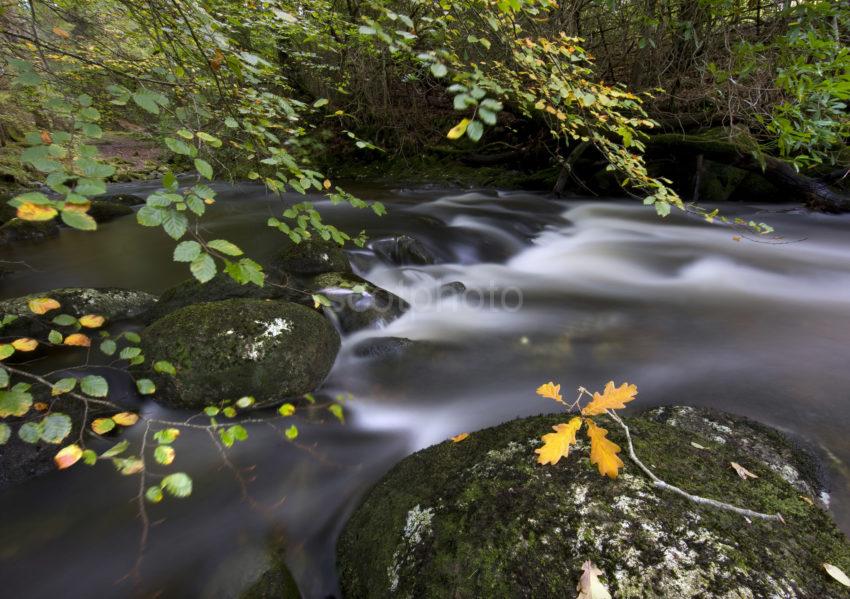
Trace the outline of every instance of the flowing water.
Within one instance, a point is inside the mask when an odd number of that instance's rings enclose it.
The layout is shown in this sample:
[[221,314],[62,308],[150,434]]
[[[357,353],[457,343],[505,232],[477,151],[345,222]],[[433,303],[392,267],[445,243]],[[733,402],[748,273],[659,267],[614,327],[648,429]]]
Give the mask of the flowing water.
[[[735,232],[678,215],[663,221],[633,202],[553,200],[536,194],[356,188],[361,197],[385,201],[391,212],[383,218],[346,207],[321,206],[327,221],[355,232],[364,227],[372,238],[405,233],[422,242],[437,258],[436,265],[399,267],[381,261],[368,249],[351,252],[358,273],[412,302],[412,310],[382,330],[363,331],[347,337],[323,393],[350,393],[345,422],[302,422],[297,446],[267,426],[251,427],[251,438],[231,451],[231,459],[248,480],[249,500],[205,435],[185,433],[177,443],[177,465],[196,480],[193,497],[149,507],[152,523],[140,579],[123,579],[137,558],[141,527],[136,515],[137,480],[119,476],[108,465],[57,472],[0,492],[0,576],[7,597],[228,597],[259,567],[270,530],[286,538],[287,559],[306,597],[339,596],[334,571],[334,543],[345,521],[367,488],[404,455],[464,431],[471,431],[519,417],[553,410],[554,406],[533,394],[536,386],[551,379],[567,388],[599,388],[610,379],[633,382],[641,389],[635,407],[675,404],[714,407],[751,417],[809,439],[830,456],[832,510],[845,532],[850,531],[850,437],[850,351],[850,218],[783,211],[769,207],[723,206],[724,213],[770,222],[788,243],[766,243],[737,238]],[[59,238],[0,258],[26,261],[27,269],[2,281],[3,298],[63,286],[117,286],[160,292],[187,277],[185,265],[171,264],[172,241],[159,230],[144,229],[127,217],[101,227],[97,235],[64,230]],[[283,237],[263,224],[297,198],[269,199],[258,186],[220,187],[221,197],[206,222],[207,238],[226,237],[257,259],[267,258],[284,247]],[[361,357],[354,347],[372,337],[405,337],[419,341],[397,357]],[[467,286],[467,293],[435,302],[438,286],[458,280]],[[139,406],[146,414],[168,413],[150,402]],[[120,190],[139,194],[152,186],[136,184]],[[113,376],[116,389],[128,383]]]

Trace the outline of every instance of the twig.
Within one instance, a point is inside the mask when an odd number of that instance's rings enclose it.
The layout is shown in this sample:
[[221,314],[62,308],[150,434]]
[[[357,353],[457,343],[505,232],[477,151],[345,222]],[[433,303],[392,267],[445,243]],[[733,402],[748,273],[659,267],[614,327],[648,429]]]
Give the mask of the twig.
[[691,494],[678,487],[665,482],[652,472],[637,456],[634,449],[629,429],[622,419],[612,411],[608,409],[607,413],[625,432],[628,448],[629,457],[639,468],[644,474],[650,478],[656,488],[669,491],[679,495],[695,503],[733,512],[746,517],[785,522],[780,514],[769,514],[738,507],[728,503]]

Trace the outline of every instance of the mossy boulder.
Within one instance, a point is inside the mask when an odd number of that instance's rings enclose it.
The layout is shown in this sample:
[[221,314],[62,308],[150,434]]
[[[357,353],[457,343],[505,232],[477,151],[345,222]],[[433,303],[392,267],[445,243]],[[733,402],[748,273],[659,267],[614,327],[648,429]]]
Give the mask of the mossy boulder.
[[96,200],[91,203],[88,213],[97,223],[104,223],[120,217],[133,214],[134,210],[130,207],[116,202]]
[[266,284],[262,287],[250,283],[241,285],[225,273],[220,273],[208,282],[202,283],[195,279],[188,279],[164,292],[156,303],[142,316],[143,322],[150,323],[176,310],[192,304],[233,299],[274,299],[312,305],[310,294],[297,291],[294,284],[284,278],[279,277],[272,273],[267,273]]
[[[0,315],[14,315],[19,318],[0,329],[1,336],[28,336],[44,338],[55,325],[51,324],[52,319],[61,314],[67,314],[77,317],[89,314],[97,314],[103,316],[109,321],[116,321],[134,318],[151,308],[156,302],[156,297],[146,292],[116,288],[62,288],[0,301]],[[54,299],[60,303],[60,307],[43,315],[32,314],[28,306],[29,299],[47,297]]]
[[112,194],[103,196],[99,196],[98,200],[112,204],[119,204],[126,207],[130,207],[139,206],[145,204],[145,199],[139,195],[121,193]]
[[[556,465],[537,465],[534,449],[541,445],[540,437],[566,418],[564,414],[525,418],[477,432],[460,443],[445,442],[418,452],[399,463],[369,492],[344,529],[338,544],[338,566],[344,597],[573,597],[584,560],[592,560],[603,572],[601,580],[617,598],[674,598],[850,597],[850,592],[828,576],[821,565],[826,561],[850,572],[850,543],[824,510],[807,502],[794,481],[818,487],[816,477],[801,465],[812,462],[807,458],[768,460],[755,447],[772,448],[777,456],[798,456],[800,450],[784,436],[743,419],[689,408],[666,408],[628,419],[638,456],[661,478],[692,493],[770,514],[781,513],[786,523],[752,518],[697,504],[655,486],[624,455],[625,467],[616,480],[601,477],[589,461],[585,440]],[[625,438],[618,426],[603,416],[597,418],[612,440],[625,448]],[[734,460],[758,475],[758,479],[741,480],[729,465]],[[699,428],[683,425],[686,419],[703,421]],[[787,466],[797,472],[789,483]]]
[[330,272],[351,272],[351,267],[346,253],[336,243],[320,240],[305,240],[300,243],[288,246],[274,262],[275,267],[287,272],[299,275],[313,275]]
[[[175,311],[147,327],[142,334],[142,348],[147,360],[138,373],[152,378],[157,386],[156,400],[173,407],[192,409],[247,395],[254,396],[259,405],[268,405],[312,391],[322,383],[332,366],[340,346],[340,336],[329,322],[314,310],[297,304],[272,300],[232,299],[191,305]],[[177,369],[174,376],[149,370],[158,361],[168,361]]]
[[59,226],[55,220],[37,222],[29,221],[25,221],[17,218],[13,218],[0,226],[0,247],[24,242],[25,243],[38,242],[58,236],[59,232]]
[[337,322],[341,332],[348,333],[367,328],[383,326],[397,318],[409,308],[409,304],[401,298],[385,290],[354,274],[338,272],[320,274],[304,281],[305,286],[313,293],[324,295],[330,300],[331,306],[326,307],[327,312]]
[[435,262],[432,252],[420,241],[406,235],[401,235],[394,237],[380,239],[372,241],[369,246],[379,258],[390,264],[399,266],[410,265],[429,265]]

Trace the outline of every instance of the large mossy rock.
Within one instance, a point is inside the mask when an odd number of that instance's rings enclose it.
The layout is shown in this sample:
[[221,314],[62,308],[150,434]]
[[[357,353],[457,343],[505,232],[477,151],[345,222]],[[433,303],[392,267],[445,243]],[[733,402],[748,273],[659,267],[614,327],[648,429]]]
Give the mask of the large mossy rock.
[[88,213],[98,223],[104,223],[121,217],[133,214],[134,210],[129,206],[116,202],[96,200],[91,203]]
[[55,220],[35,222],[31,221],[25,221],[17,218],[13,218],[0,226],[0,247],[25,242],[38,242],[58,236],[59,232],[59,227]]
[[164,292],[157,303],[142,316],[146,324],[157,320],[179,309],[193,304],[231,299],[272,299],[312,305],[310,294],[297,291],[294,285],[284,278],[273,275],[267,275],[266,284],[262,287],[250,283],[241,285],[225,273],[220,273],[208,282],[202,283],[195,279],[188,279]]
[[282,253],[274,262],[274,266],[286,272],[298,275],[313,275],[331,272],[351,272],[351,267],[345,251],[336,243],[320,240],[306,240],[288,247]]
[[[88,314],[96,314],[106,317],[107,321],[116,321],[134,318],[151,308],[157,302],[156,297],[146,292],[116,288],[62,288],[0,301],[0,315],[15,315],[19,318],[0,329],[1,336],[22,336],[45,337],[55,325],[51,324],[52,319],[60,314],[67,314],[78,317]],[[41,297],[47,297],[57,300],[61,307],[40,316],[32,313],[28,306],[28,300]]]
[[[147,327],[142,334],[142,348],[147,360],[140,373],[153,379],[157,387],[156,400],[173,407],[192,409],[247,395],[254,396],[259,405],[267,405],[312,391],[322,383],[332,366],[340,346],[340,338],[333,326],[317,312],[307,307],[287,302],[246,299],[232,299],[223,301],[195,304],[175,311]],[[176,369],[176,375],[163,374],[147,370],[158,361],[169,361]]]
[[413,265],[427,265],[434,264],[435,259],[431,251],[419,241],[407,235],[385,238],[372,241],[369,246],[379,258],[388,263],[396,266]]
[[[616,598],[677,598],[850,597],[850,592],[828,576],[821,565],[826,561],[850,572],[850,544],[825,511],[806,502],[792,482],[818,487],[816,478],[804,468],[808,458],[761,460],[765,456],[751,447],[771,448],[777,456],[799,456],[799,450],[781,435],[739,418],[691,409],[671,408],[628,419],[638,456],[660,477],[693,493],[768,513],[782,513],[786,522],[745,519],[737,514],[699,505],[656,487],[628,460],[616,481],[601,477],[589,461],[585,441],[555,466],[536,464],[534,449],[541,445],[540,437],[566,418],[563,414],[521,419],[474,433],[461,443],[443,442],[404,459],[371,490],[349,521],[338,543],[338,565],[344,597],[466,598],[573,597],[584,560],[592,560],[605,574],[600,578]],[[625,447],[624,436],[615,424],[600,416],[596,421],[610,430],[610,439]],[[758,479],[741,480],[729,465],[734,460],[758,475]],[[702,420],[701,432],[684,422]]]
[[367,328],[384,326],[404,313],[410,306],[406,301],[386,290],[376,286],[361,277],[350,273],[334,272],[321,274],[304,281],[305,287],[313,293],[321,294],[328,298],[332,305],[326,308],[333,316],[342,332],[348,333]]

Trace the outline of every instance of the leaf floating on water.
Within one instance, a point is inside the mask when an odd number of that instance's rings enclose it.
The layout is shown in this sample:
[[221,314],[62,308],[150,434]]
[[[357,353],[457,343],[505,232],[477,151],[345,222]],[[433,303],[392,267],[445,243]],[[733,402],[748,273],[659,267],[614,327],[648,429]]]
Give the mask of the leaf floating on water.
[[582,565],[583,572],[576,589],[579,593],[577,599],[611,599],[611,595],[605,585],[599,579],[599,575],[604,573],[589,560]]
[[28,301],[28,306],[31,312],[35,314],[42,315],[51,310],[60,308],[61,306],[59,302],[51,298],[44,297],[42,298],[33,298]]
[[104,317],[99,315],[89,314],[90,315],[85,315],[79,318],[79,322],[81,326],[88,328],[99,328],[103,325],[105,321]]
[[838,567],[828,563],[822,563],[823,567],[830,576],[841,584],[847,587],[850,587],[850,578]]
[[97,418],[91,423],[91,427],[93,431],[97,434],[102,435],[107,433],[111,431],[115,428],[115,422],[110,418]]
[[66,337],[63,343],[69,346],[86,347],[90,347],[91,343],[90,338],[84,334],[80,333],[76,333]]
[[591,445],[590,460],[592,464],[596,464],[601,475],[613,478],[617,478],[619,469],[624,466],[623,461],[616,455],[622,450],[617,444],[607,439],[608,430],[599,427],[591,420],[587,420],[588,436],[591,440]]
[[112,420],[117,424],[121,426],[131,426],[137,423],[139,418],[137,414],[130,412],[122,412],[112,416]]
[[83,451],[78,445],[72,444],[60,450],[54,457],[54,461],[59,469],[65,469],[75,464],[82,457]]
[[755,479],[759,477],[745,468],[739,464],[735,462],[730,462],[731,466],[736,472],[742,480],[746,480],[749,478]]
[[563,399],[560,393],[560,384],[556,385],[551,381],[544,384],[537,388],[536,393],[541,396],[564,404]]
[[582,409],[582,414],[589,416],[604,414],[608,410],[613,410],[625,408],[625,404],[635,399],[637,392],[637,387],[632,384],[624,383],[619,387],[615,387],[614,382],[610,380],[606,385],[602,394],[594,393],[592,401]]
[[463,441],[470,436],[468,432],[464,432],[452,437],[451,438],[452,442],[457,443],[459,443]]
[[34,351],[37,347],[39,342],[34,339],[30,338],[20,338],[13,341],[12,345],[17,351],[26,352]]
[[553,465],[557,464],[560,459],[568,456],[570,446],[576,442],[576,435],[582,424],[582,419],[579,417],[575,417],[567,423],[563,423],[553,426],[554,433],[549,433],[543,436],[544,446],[534,450],[538,455],[538,463],[544,465],[548,463]]

